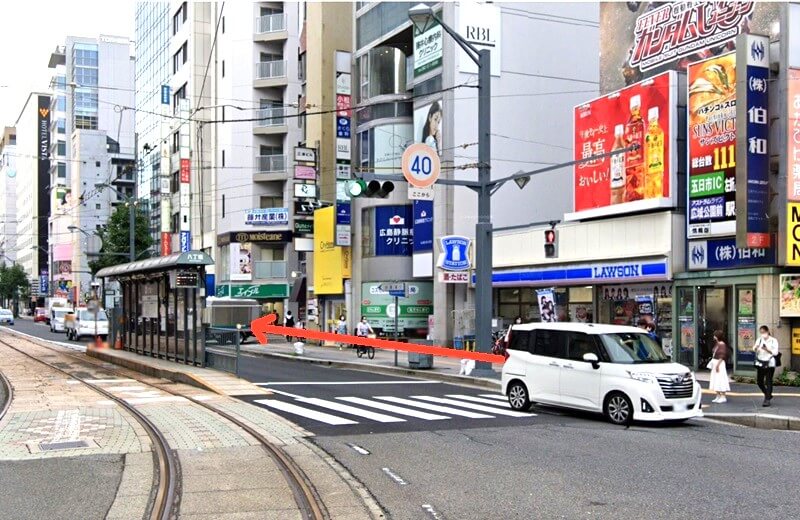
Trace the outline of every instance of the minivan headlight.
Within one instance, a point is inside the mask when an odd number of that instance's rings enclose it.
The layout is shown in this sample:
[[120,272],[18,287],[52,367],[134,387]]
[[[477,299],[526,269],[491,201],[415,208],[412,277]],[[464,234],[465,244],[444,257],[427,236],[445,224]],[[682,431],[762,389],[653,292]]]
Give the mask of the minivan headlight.
[[654,374],[650,373],[642,372],[634,372],[628,371],[628,373],[631,378],[641,382],[657,384],[657,380]]

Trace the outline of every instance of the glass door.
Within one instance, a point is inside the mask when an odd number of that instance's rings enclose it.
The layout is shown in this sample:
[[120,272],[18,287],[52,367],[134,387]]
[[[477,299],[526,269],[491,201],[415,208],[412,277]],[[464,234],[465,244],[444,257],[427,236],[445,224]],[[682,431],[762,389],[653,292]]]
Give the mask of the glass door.
[[[729,314],[727,310],[731,308],[730,301],[731,288],[723,287],[700,287],[698,291],[698,311],[697,316],[698,324],[698,370],[705,370],[707,363],[711,359],[714,346],[713,336],[715,330],[721,330],[727,343],[731,345]],[[728,365],[733,361],[728,358]]]
[[695,315],[695,302],[694,291],[692,287],[677,288],[677,305],[679,336],[679,340],[676,346],[673,350],[672,359],[688,367],[695,367],[696,338]]

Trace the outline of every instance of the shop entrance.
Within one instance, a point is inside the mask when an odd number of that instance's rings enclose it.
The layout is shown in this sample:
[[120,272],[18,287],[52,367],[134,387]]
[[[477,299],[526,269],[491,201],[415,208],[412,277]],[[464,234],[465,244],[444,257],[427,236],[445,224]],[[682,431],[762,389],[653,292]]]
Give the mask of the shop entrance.
[[[721,330],[728,345],[732,348],[730,330],[729,310],[731,306],[731,296],[732,292],[730,287],[699,287],[698,294],[698,367],[703,371],[711,358],[714,346],[713,336],[715,330]],[[729,369],[732,365],[732,357],[729,357],[727,362]]]

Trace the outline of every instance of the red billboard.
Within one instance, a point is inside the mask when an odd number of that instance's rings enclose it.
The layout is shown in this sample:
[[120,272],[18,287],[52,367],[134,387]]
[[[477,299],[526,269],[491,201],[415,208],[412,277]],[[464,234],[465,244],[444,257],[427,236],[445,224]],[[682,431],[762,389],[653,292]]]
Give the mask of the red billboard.
[[667,72],[576,107],[574,111],[575,146],[573,159],[581,160],[638,145],[634,149],[611,156],[582,162],[574,166],[574,213],[566,218],[572,220],[673,206],[673,182],[677,78],[674,72]]
[[190,159],[183,159],[183,157],[180,161],[180,183],[190,183]]

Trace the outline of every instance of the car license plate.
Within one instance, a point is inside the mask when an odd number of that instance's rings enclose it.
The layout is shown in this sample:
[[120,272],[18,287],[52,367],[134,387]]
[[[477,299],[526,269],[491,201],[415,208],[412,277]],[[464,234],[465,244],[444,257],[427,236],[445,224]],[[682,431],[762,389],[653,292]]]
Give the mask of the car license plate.
[[676,403],[674,406],[674,410],[677,412],[685,412],[687,409],[687,405],[682,403]]

